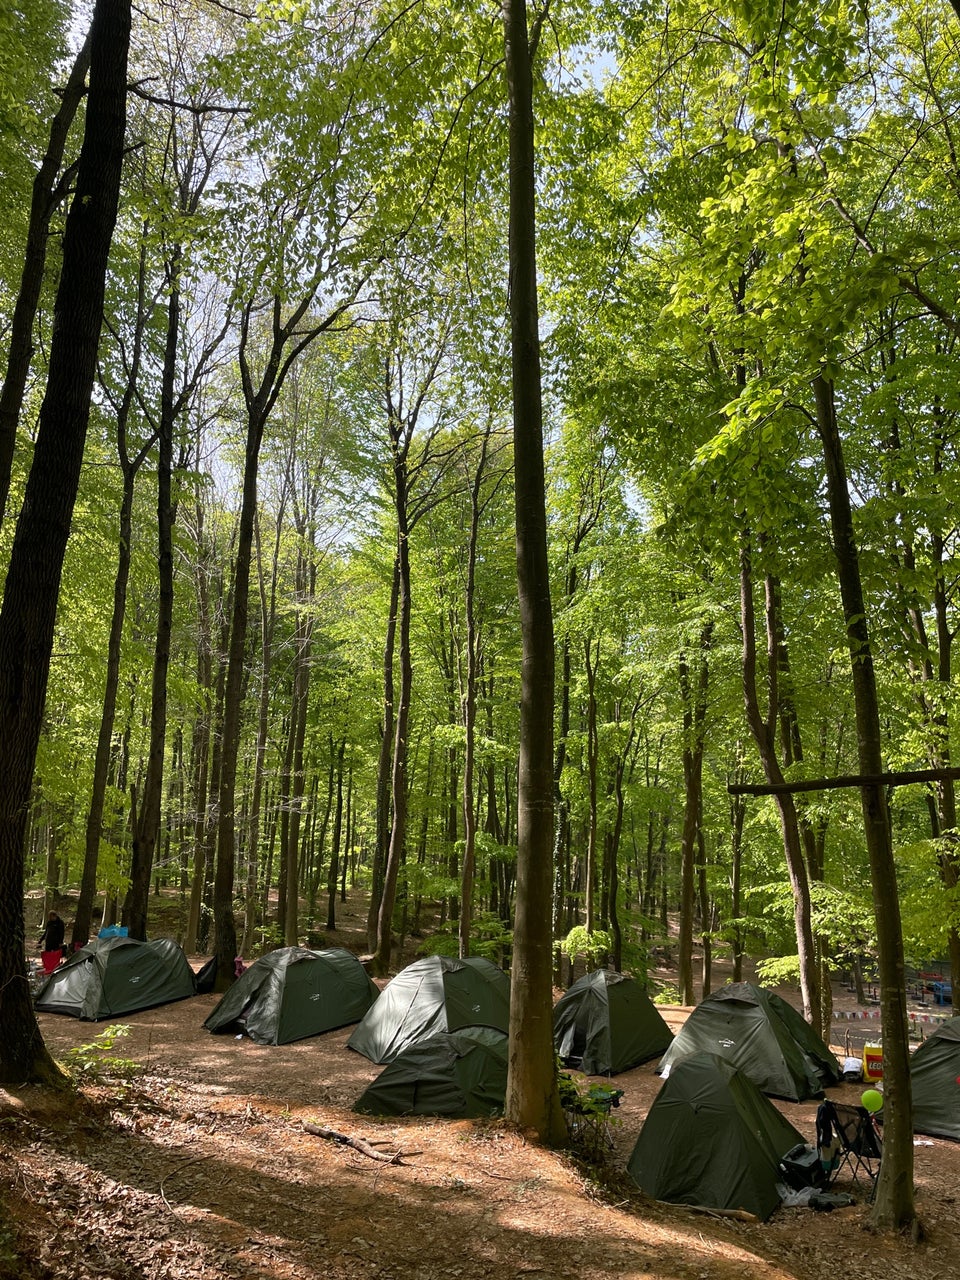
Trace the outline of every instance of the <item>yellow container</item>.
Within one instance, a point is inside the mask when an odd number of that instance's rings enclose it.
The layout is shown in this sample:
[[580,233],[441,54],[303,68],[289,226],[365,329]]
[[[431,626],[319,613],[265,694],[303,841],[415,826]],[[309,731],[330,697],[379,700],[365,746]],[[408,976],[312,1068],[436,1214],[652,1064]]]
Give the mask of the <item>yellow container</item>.
[[874,1081],[883,1079],[883,1051],[880,1045],[866,1044],[863,1049],[862,1064],[864,1081]]

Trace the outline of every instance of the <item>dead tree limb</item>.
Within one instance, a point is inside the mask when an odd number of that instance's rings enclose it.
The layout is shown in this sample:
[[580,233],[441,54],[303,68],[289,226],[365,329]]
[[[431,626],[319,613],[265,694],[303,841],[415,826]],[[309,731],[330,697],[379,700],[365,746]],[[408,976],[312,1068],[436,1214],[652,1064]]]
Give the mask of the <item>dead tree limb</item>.
[[377,1151],[372,1145],[363,1139],[353,1137],[327,1127],[304,1123],[302,1127],[304,1131],[313,1135],[339,1144],[348,1146],[374,1160],[397,1165],[403,1164],[403,1153],[399,1151],[391,1155]]

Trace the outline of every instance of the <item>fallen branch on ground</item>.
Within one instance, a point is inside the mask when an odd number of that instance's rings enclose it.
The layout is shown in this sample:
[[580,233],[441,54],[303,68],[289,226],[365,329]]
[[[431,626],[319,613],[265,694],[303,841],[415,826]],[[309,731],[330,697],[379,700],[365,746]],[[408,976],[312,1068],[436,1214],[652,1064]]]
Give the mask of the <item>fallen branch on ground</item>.
[[680,1207],[696,1213],[720,1219],[727,1218],[749,1223],[760,1223],[760,1218],[756,1215],[743,1209],[726,1209],[695,1205],[678,1204],[674,1202],[659,1201],[663,1204],[669,1204],[673,1207]]
[[328,1127],[304,1123],[302,1127],[308,1133],[352,1148],[374,1160],[392,1164],[403,1164],[403,1153],[399,1151],[391,1155],[378,1151],[367,1141],[344,1134]]

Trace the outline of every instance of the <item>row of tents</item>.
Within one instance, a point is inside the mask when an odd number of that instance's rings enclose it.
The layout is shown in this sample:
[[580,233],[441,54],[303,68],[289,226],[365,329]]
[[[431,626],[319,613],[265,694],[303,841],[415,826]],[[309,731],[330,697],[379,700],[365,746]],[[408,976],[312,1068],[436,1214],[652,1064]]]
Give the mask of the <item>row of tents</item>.
[[[243,1033],[260,1045],[287,1043],[356,1023],[347,1046],[386,1068],[355,1105],[374,1114],[494,1115],[502,1110],[506,1084],[509,977],[487,959],[429,956],[406,967],[380,993],[355,955],[343,949],[313,950],[287,946],[257,959],[224,995],[203,1024],[211,1033]],[[675,1038],[645,990],[630,977],[599,969],[577,981],[553,1010],[555,1042],[560,1061],[589,1075],[614,1075],[657,1057],[666,1100],[690,1087],[687,1069],[670,1085],[682,1066],[704,1055],[728,1064],[762,1094],[795,1102],[819,1096],[842,1077],[838,1060],[797,1011],[774,993],[747,983],[728,984],[702,1000]],[[91,941],[49,977],[34,1000],[38,1010],[100,1021],[194,995],[198,982],[181,948],[168,938],[143,943],[126,937]],[[916,1132],[960,1139],[960,1018],[953,1018],[920,1046],[911,1058]],[[698,1114],[704,1103],[682,1103]],[[744,1090],[726,1081],[724,1092]]]

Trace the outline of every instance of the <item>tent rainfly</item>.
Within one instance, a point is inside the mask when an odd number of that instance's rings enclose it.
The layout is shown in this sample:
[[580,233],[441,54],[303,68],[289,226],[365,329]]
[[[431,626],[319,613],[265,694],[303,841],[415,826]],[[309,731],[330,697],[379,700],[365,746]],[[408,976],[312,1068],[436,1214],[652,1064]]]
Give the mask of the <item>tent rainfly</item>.
[[765,1221],[781,1203],[777,1185],[781,1180],[779,1161],[804,1139],[750,1079],[727,1059],[700,1051],[677,1062],[653,1102],[628,1163],[628,1173],[645,1193],[656,1199],[723,1210],[742,1209]]
[[283,1044],[329,1031],[360,1020],[378,997],[378,990],[355,955],[344,948],[314,950],[293,946],[270,951],[252,963],[228,990],[202,1025],[212,1033],[245,1032],[256,1044]]
[[776,994],[745,982],[726,985],[706,997],[692,1012],[659,1063],[658,1072],[665,1077],[682,1058],[702,1050],[726,1058],[753,1080],[764,1093],[794,1102],[822,1096],[824,1087],[840,1083],[841,1069],[837,1059],[799,1012]]
[[564,1065],[579,1069],[589,1075],[610,1075],[627,1070],[663,1053],[671,1043],[673,1036],[665,1021],[643,988],[632,977],[601,969],[585,975],[576,981],[555,1005],[553,1017],[555,1046]]
[[913,1052],[910,1066],[913,1101],[913,1128],[918,1133],[960,1140],[960,1016],[954,1016],[943,1024]]
[[34,1006],[38,1011],[58,1013],[93,1021],[110,1018],[186,998],[195,995],[194,974],[182,949],[171,939],[142,941],[127,937],[93,939],[73,954],[61,967],[53,972],[37,993]]
[[466,1026],[491,1026],[505,1032],[509,1029],[509,979],[496,965],[482,957],[457,958],[433,955],[412,963],[393,978],[350,1036],[347,1045],[377,1063],[388,1063],[410,1045],[439,1032],[456,1030]]
[[502,1114],[505,1102],[508,1053],[508,1035],[493,1027],[475,1026],[436,1034],[408,1046],[390,1062],[354,1105],[356,1112],[385,1116],[430,1115],[470,1118],[486,1118]]

